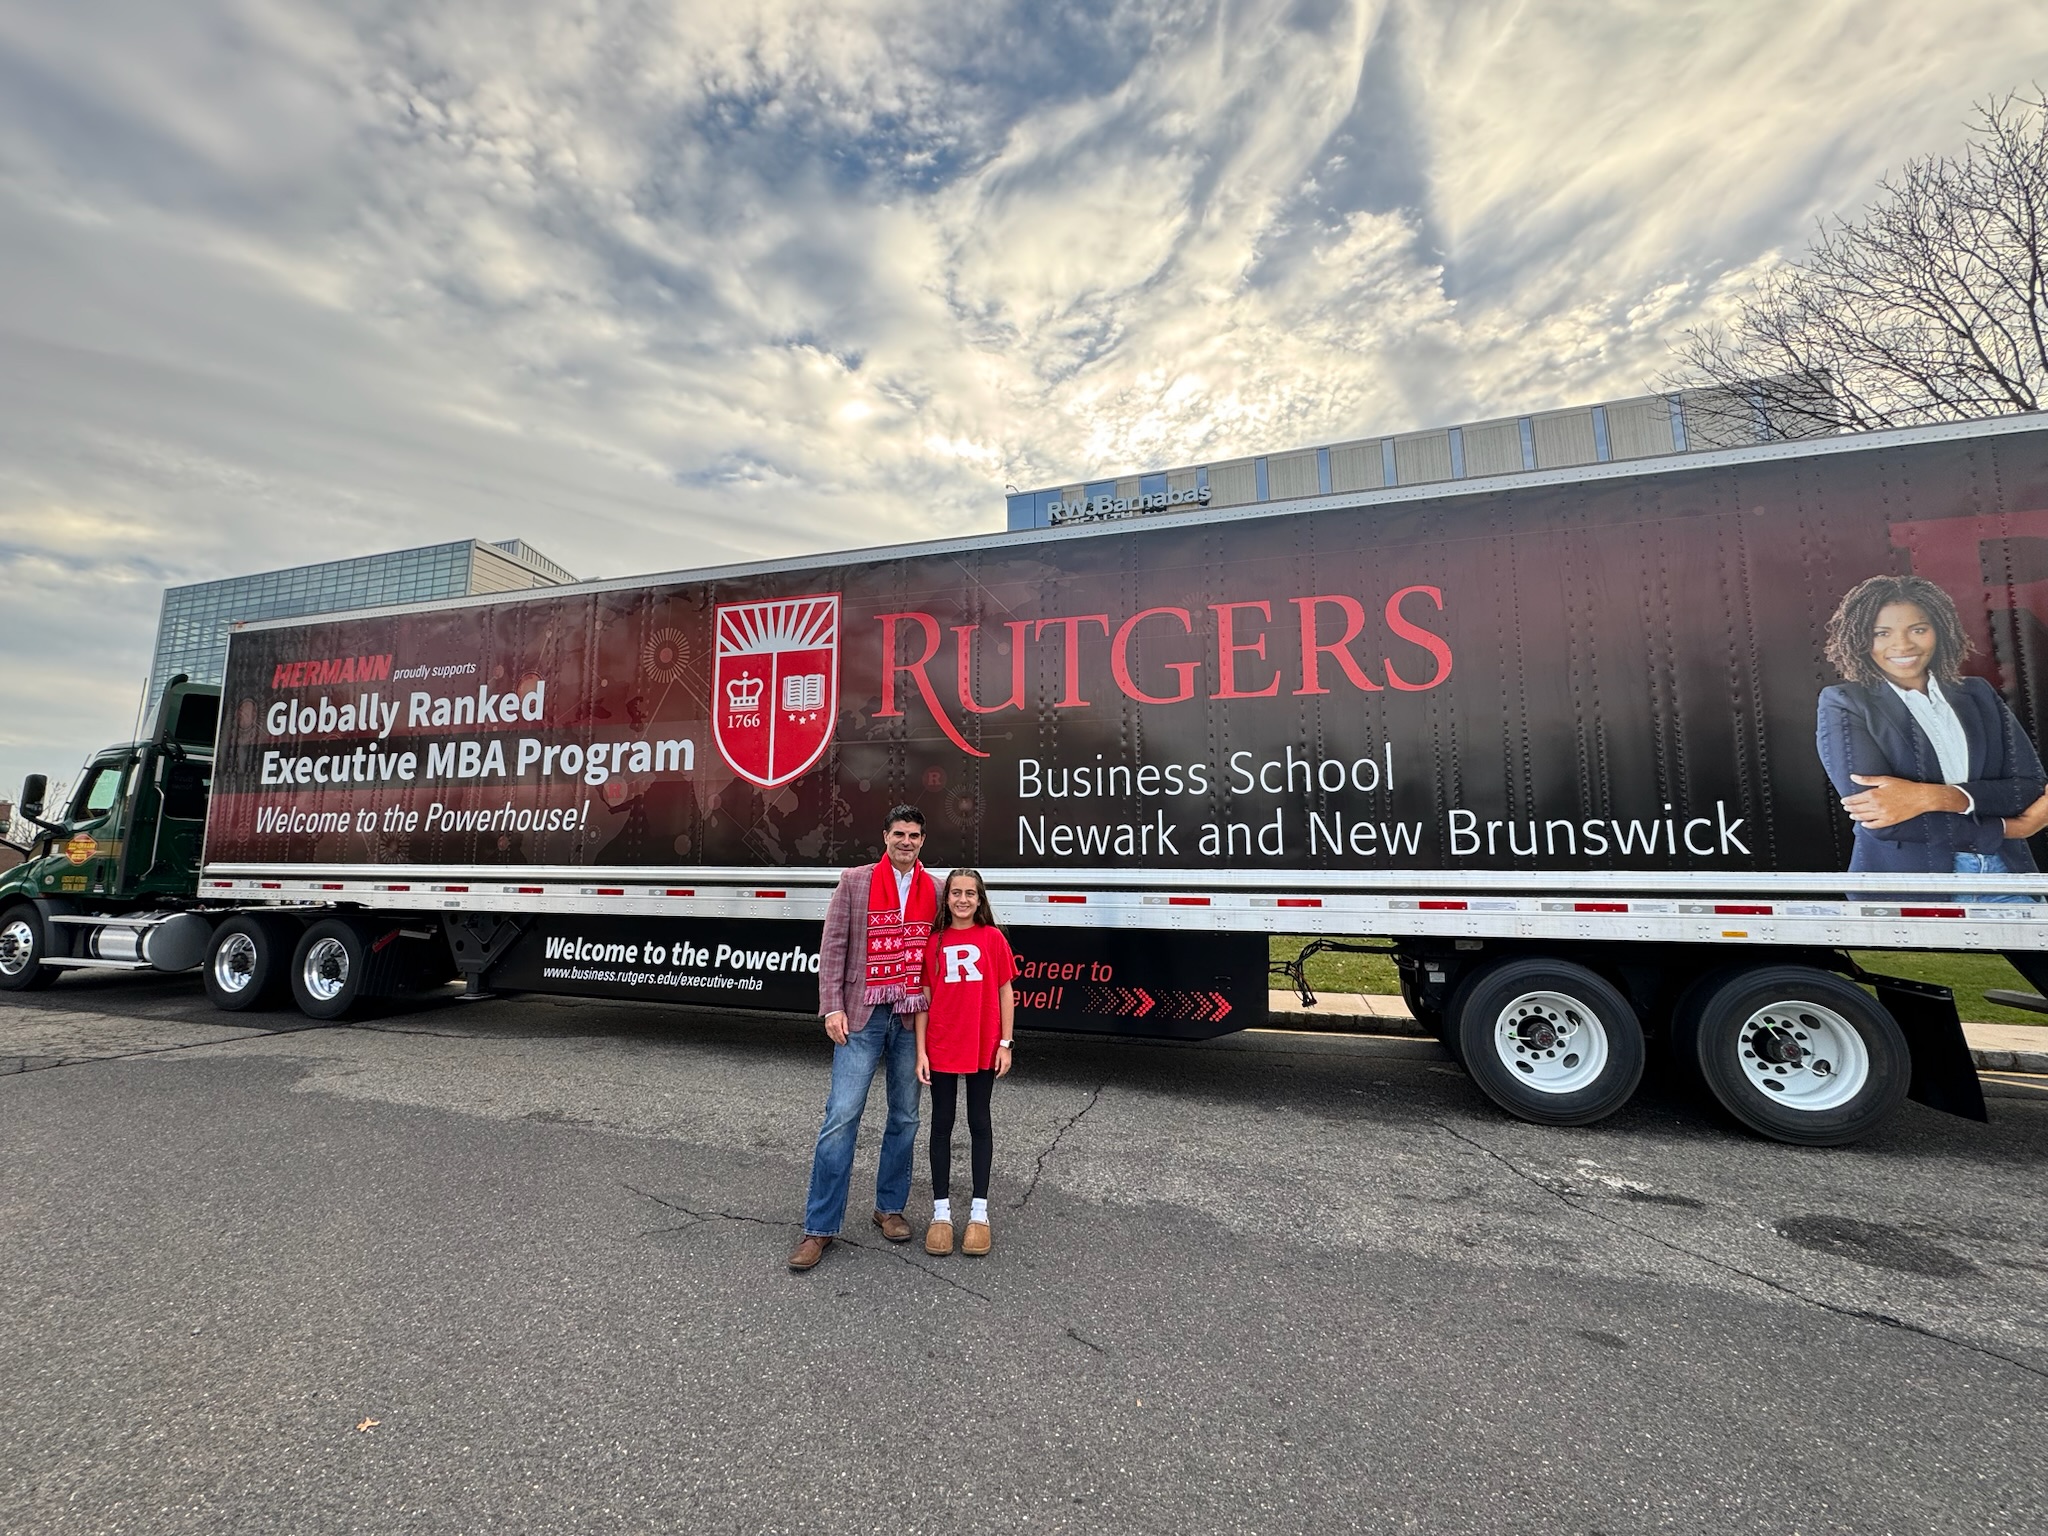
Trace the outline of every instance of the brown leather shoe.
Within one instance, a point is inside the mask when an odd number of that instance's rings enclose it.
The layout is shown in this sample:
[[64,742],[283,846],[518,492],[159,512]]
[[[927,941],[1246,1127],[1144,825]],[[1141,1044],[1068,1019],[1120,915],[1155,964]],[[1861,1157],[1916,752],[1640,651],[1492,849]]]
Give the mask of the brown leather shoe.
[[809,1234],[805,1234],[788,1260],[788,1267],[793,1271],[806,1271],[816,1266],[821,1260],[826,1249],[833,1241],[832,1237]]
[[989,1253],[992,1245],[992,1233],[989,1224],[983,1221],[969,1221],[961,1243],[961,1253],[970,1256],[981,1256]]
[[951,1222],[934,1220],[928,1227],[925,1242],[925,1251],[931,1256],[946,1256],[952,1254],[954,1247],[954,1230]]
[[913,1229],[902,1212],[888,1212],[875,1211],[871,1219],[887,1240],[894,1243],[907,1242],[913,1235]]

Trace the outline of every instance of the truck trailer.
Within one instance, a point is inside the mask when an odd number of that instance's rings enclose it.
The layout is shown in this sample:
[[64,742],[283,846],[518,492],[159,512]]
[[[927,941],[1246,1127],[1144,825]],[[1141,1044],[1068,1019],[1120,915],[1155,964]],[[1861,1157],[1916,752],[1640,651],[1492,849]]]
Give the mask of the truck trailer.
[[[1022,1027],[1195,1039],[1265,1023],[1271,935],[1389,952],[1409,1006],[1503,1110],[1541,1124],[1588,1124],[1628,1102],[1654,1044],[1756,1133],[1822,1146],[1866,1136],[1908,1096],[1981,1118],[1984,1106],[1947,990],[1863,971],[1852,950],[2000,951],[2031,979],[2048,973],[2048,881],[2002,825],[2043,794],[2038,739],[2048,687],[2048,424],[2023,416],[1235,506],[1194,505],[1041,529],[239,626],[219,689],[174,681],[147,740],[97,754],[22,866],[0,874],[0,987],[44,986],[67,970],[198,968],[216,1005],[341,1019],[376,999],[448,986],[808,1012],[824,905],[842,867],[876,859],[890,806],[922,806],[933,868],[980,868],[1017,949]],[[1945,775],[1884,680],[1829,661],[1830,616],[1871,577],[1917,581],[1942,698],[1986,712],[1968,736],[1969,770]],[[1830,771],[1827,697],[1863,699],[1875,724],[1858,765],[1912,783],[1959,784],[1962,806],[1858,833]],[[1971,839],[2006,858],[1959,865],[1950,850]]]

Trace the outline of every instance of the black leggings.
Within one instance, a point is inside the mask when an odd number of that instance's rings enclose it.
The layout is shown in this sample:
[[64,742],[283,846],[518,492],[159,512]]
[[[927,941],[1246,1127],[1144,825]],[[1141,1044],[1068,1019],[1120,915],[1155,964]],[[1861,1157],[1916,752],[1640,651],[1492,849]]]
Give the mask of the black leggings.
[[971,1149],[972,1186],[974,1198],[987,1199],[993,1152],[991,1097],[996,1074],[993,1068],[970,1074],[931,1072],[932,1107],[929,1148],[932,1193],[935,1198],[949,1198],[952,1137],[958,1098],[956,1085],[965,1082]]

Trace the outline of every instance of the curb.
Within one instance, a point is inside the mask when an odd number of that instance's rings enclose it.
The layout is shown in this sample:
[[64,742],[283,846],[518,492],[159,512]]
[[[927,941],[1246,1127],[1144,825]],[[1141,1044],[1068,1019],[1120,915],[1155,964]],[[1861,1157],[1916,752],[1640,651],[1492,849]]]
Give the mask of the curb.
[[[1415,1021],[1398,998],[1359,994],[1321,994],[1318,1008],[1304,1009],[1292,993],[1271,993],[1268,1011],[1268,1027],[1308,1032],[1375,1035],[1432,1039],[1436,1037]],[[2000,1041],[1969,1040],[1970,1056],[1979,1070],[2048,1076],[2048,1030],[2042,1030],[2043,1049],[2017,1048]],[[1964,1024],[1967,1039],[1973,1031],[2008,1033],[2007,1027]]]
[[2023,1074],[2048,1075],[2048,1051],[1981,1049],[1973,1046],[1970,1051],[1973,1061],[1980,1070],[1998,1071]]

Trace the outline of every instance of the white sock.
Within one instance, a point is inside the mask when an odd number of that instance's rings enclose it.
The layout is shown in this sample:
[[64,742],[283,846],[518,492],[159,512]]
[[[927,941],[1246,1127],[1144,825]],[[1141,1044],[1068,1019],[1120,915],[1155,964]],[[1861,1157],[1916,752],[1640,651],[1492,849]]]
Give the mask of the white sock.
[[936,1222],[951,1222],[950,1202],[948,1198],[935,1198],[934,1202],[932,1220]]
[[988,1216],[988,1201],[984,1198],[973,1198],[971,1205],[969,1221],[986,1223]]

